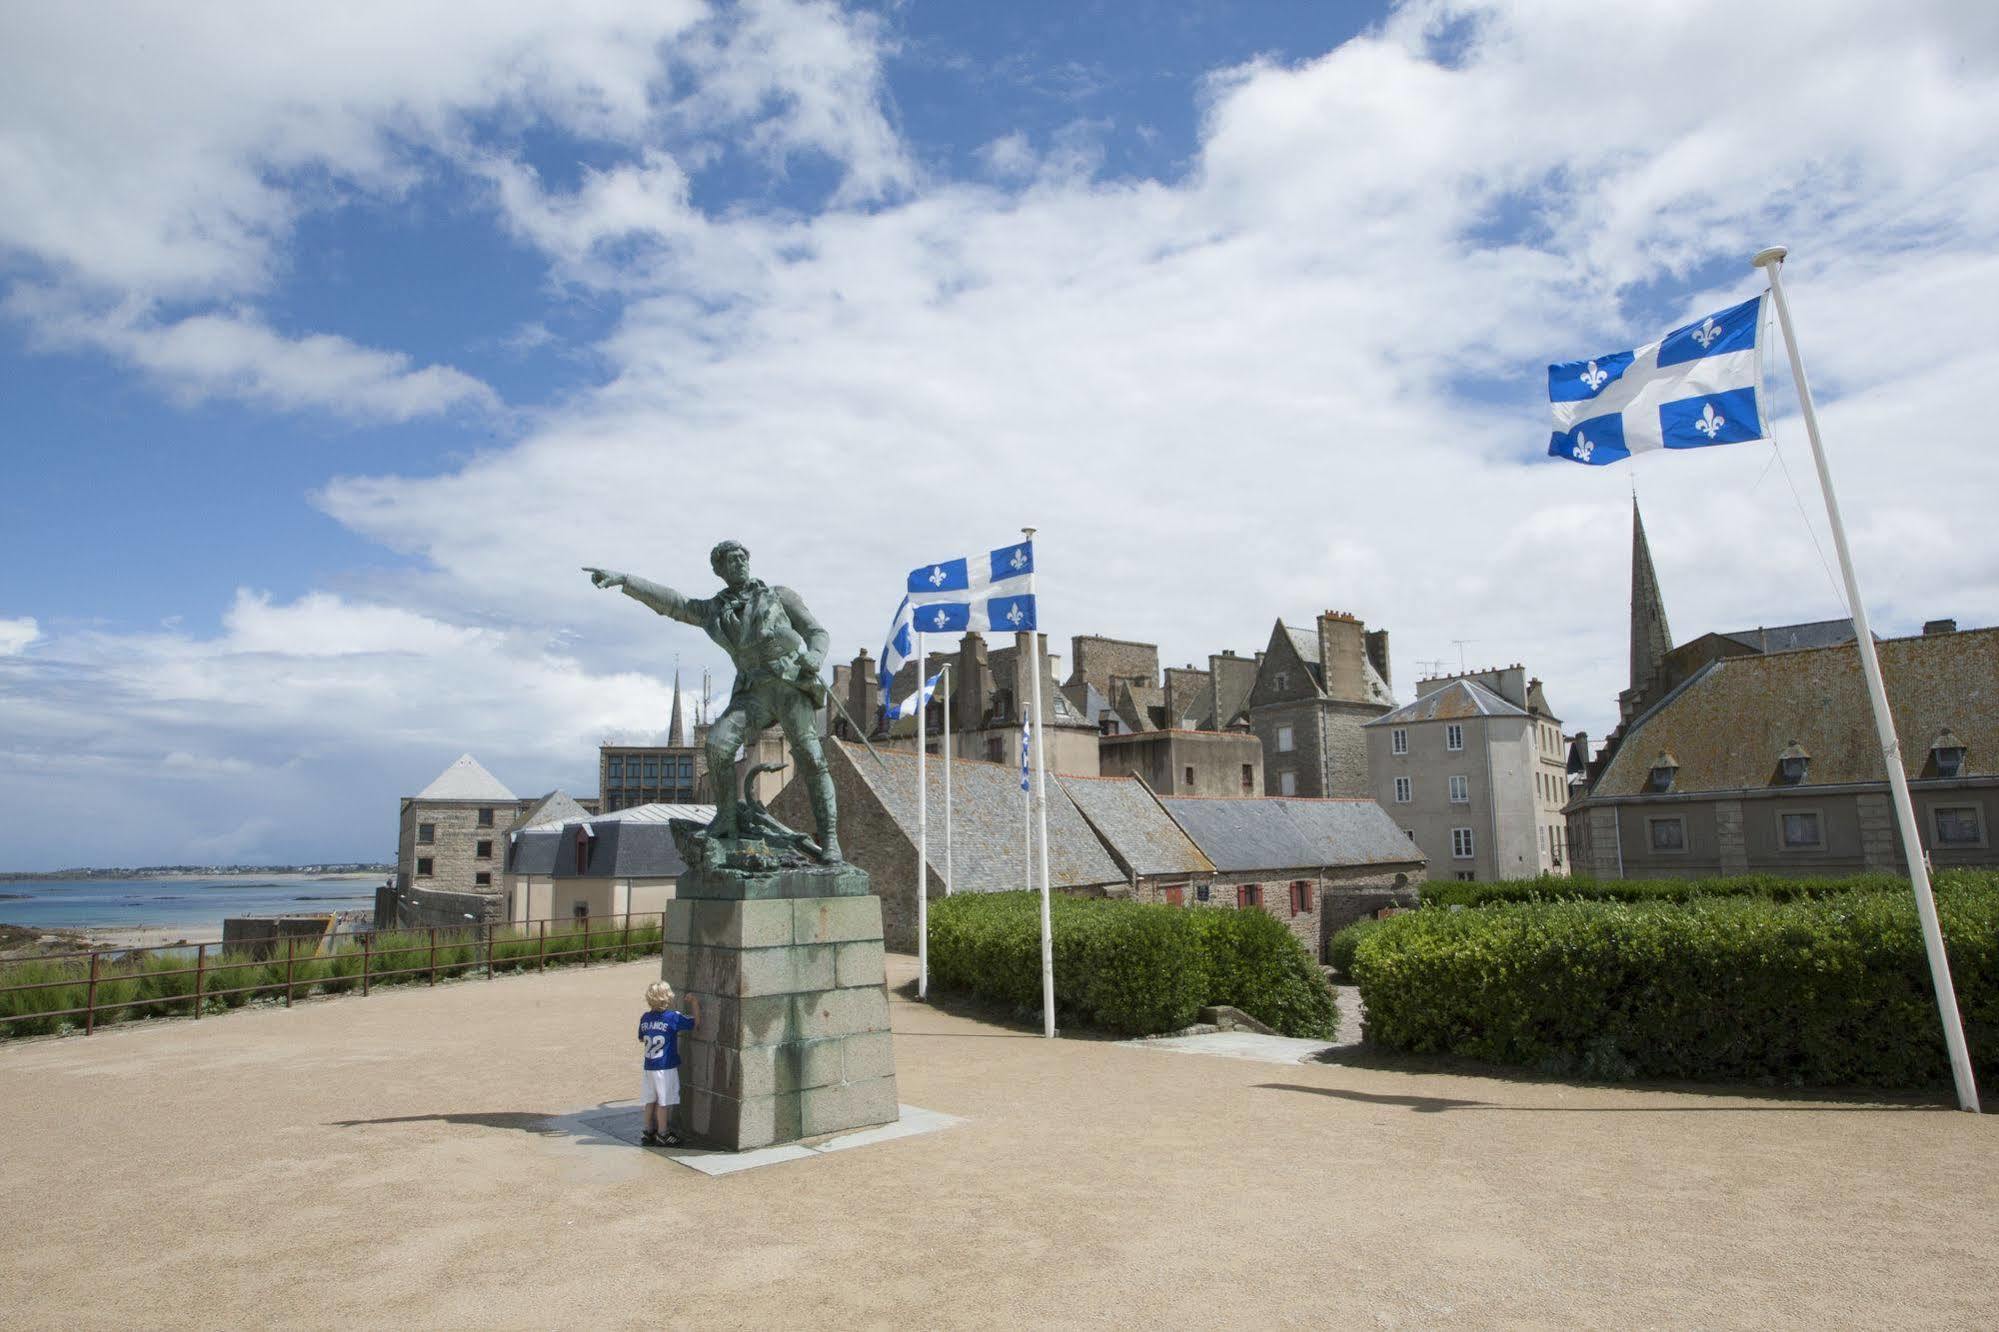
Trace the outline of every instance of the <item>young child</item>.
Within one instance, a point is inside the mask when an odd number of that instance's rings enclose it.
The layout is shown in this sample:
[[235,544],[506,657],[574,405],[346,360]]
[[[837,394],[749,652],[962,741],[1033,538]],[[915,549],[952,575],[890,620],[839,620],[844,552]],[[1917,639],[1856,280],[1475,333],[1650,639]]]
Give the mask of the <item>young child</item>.
[[645,996],[649,1011],[639,1019],[638,1036],[643,1046],[643,1104],[645,1118],[641,1146],[680,1146],[682,1139],[670,1126],[671,1109],[679,1102],[679,1063],[677,1032],[694,1029],[700,1013],[698,995],[687,995],[691,1016],[673,1010],[674,988],[663,979],[648,986]]

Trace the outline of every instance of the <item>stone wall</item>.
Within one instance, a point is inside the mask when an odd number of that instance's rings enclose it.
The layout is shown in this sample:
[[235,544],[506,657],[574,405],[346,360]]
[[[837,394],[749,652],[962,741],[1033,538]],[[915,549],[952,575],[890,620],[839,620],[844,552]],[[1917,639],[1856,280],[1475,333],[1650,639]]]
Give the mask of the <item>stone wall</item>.
[[[504,893],[497,888],[492,892],[463,892],[416,888],[385,891],[377,893],[378,910],[373,924],[379,930],[437,927],[463,928],[492,923],[504,923]],[[385,894],[393,899],[391,912],[385,915],[380,908]]]
[[[1415,906],[1418,901],[1417,889],[1425,874],[1414,862],[1406,866],[1316,867],[1304,870],[1240,872],[1203,876],[1142,878],[1128,891],[1131,900],[1155,904],[1168,903],[1168,890],[1179,887],[1182,907],[1242,910],[1244,885],[1255,884],[1261,887],[1259,908],[1283,923],[1315,959],[1323,959],[1326,940],[1346,925],[1390,905]],[[1292,914],[1290,887],[1296,881],[1310,884],[1311,909]],[[1203,903],[1198,895],[1205,887],[1209,899]]]
[[1160,674],[1158,651],[1155,644],[1085,635],[1072,637],[1073,663],[1069,683],[1089,682],[1107,699],[1112,695],[1111,682],[1116,679],[1134,680],[1146,684],[1157,684]]
[[[498,892],[505,867],[506,828],[532,801],[515,800],[486,803],[459,801],[428,801],[409,798],[403,801],[399,823],[397,884],[401,889],[422,888],[435,890]],[[433,838],[428,844],[420,839],[423,824],[433,825]],[[429,875],[418,873],[418,860],[429,859],[432,863]],[[480,872],[492,876],[485,886],[476,881]],[[479,852],[481,842],[489,844],[486,855]],[[482,811],[490,821],[482,823]]]
[[[1102,738],[1097,749],[1102,776],[1140,775],[1158,794],[1229,796],[1264,795],[1263,747],[1253,734],[1188,731],[1157,731],[1128,736]],[[1249,769],[1248,786],[1244,785],[1244,768]]]

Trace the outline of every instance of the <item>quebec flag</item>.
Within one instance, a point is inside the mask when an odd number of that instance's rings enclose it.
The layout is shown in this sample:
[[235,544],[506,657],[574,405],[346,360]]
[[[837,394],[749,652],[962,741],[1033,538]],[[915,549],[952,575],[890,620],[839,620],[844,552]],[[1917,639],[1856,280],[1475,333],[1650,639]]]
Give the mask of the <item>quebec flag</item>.
[[889,706],[886,710],[888,720],[893,721],[915,716],[919,709],[930,701],[938,688],[942,675],[942,671],[926,680],[919,689],[915,690],[900,703]]
[[1604,465],[1646,450],[1695,448],[1766,438],[1759,403],[1762,385],[1760,338],[1766,297],[1760,296],[1675,330],[1656,342],[1633,350],[1549,366],[1549,391],[1554,427],[1548,454],[1588,465]]
[[1036,601],[1033,589],[1034,552],[1031,540],[978,555],[934,562],[911,570],[906,583],[911,626],[919,633],[962,632],[1023,632],[1037,629]]

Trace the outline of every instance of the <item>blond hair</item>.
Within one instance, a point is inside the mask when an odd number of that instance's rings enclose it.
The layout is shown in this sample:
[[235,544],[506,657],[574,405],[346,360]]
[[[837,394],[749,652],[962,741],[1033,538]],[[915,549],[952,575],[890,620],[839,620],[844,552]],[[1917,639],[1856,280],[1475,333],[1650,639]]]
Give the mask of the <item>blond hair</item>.
[[673,1003],[674,989],[667,981],[661,980],[649,985],[645,993],[645,998],[649,1007],[656,1011],[665,1009]]

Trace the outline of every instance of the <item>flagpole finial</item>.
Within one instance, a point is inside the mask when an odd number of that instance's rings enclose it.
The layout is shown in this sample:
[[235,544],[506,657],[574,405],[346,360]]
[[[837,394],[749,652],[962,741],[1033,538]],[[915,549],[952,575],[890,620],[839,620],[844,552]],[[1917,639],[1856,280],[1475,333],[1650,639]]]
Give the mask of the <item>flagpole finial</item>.
[[1786,246],[1776,245],[1759,250],[1752,258],[1752,266],[1766,268],[1782,262],[1786,258],[1788,251]]

